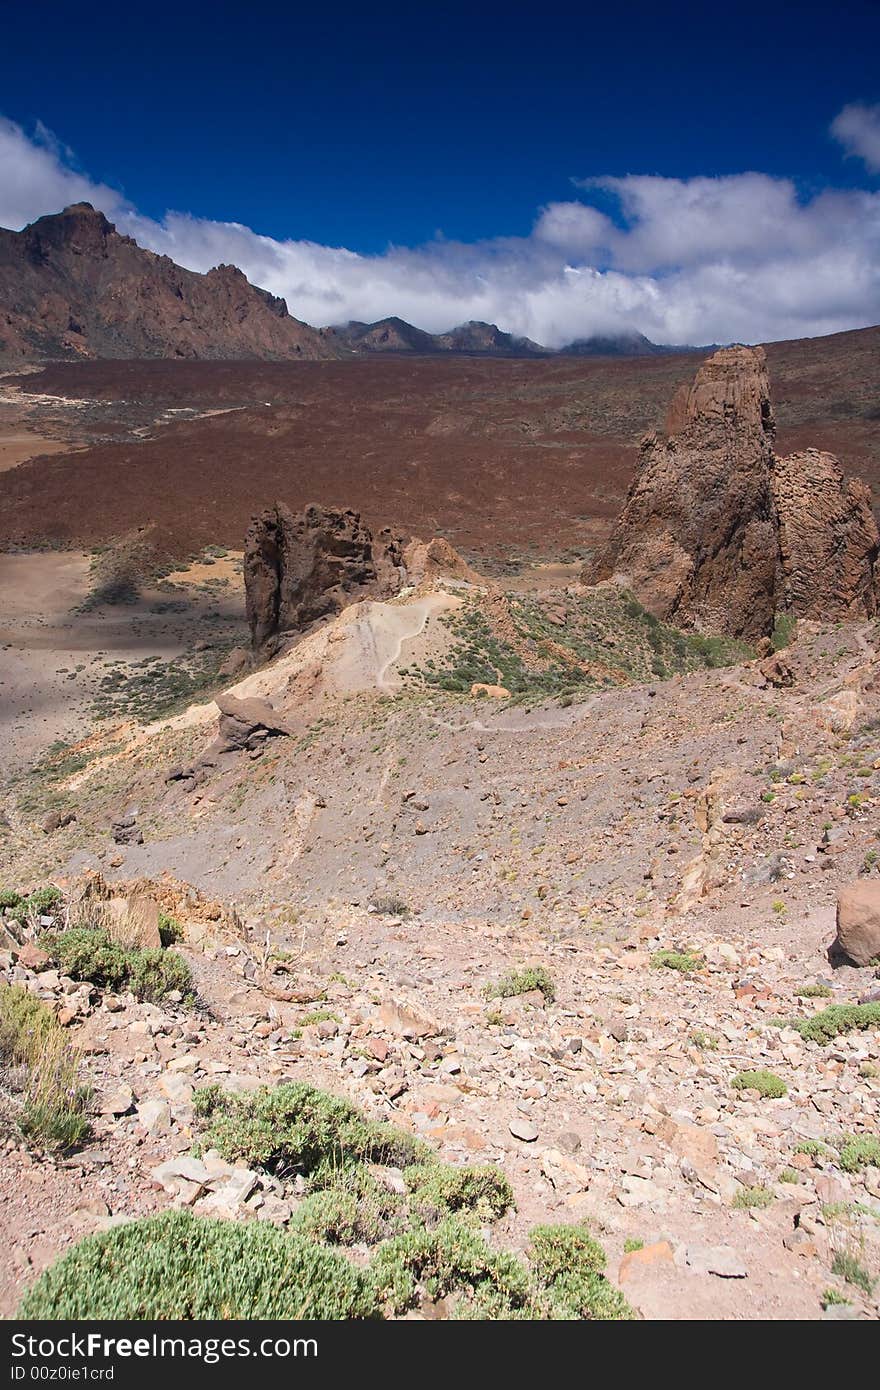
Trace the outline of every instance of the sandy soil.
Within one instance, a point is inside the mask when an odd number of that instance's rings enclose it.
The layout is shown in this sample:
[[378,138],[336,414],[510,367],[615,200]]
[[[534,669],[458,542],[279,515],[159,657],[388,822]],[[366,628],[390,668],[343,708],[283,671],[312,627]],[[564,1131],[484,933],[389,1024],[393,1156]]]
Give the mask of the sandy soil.
[[[226,563],[230,575],[219,574],[216,566],[199,566],[192,586],[176,591],[178,611],[169,612],[169,593],[147,590],[137,603],[79,611],[90,590],[90,557],[82,552],[46,551],[0,554],[0,740],[3,769],[7,775],[29,766],[55,741],[71,742],[86,735],[92,727],[91,704],[101,678],[121,663],[129,668],[151,656],[169,662],[218,629],[216,622],[206,630],[205,614],[218,611],[221,627],[244,636],[242,589],[233,558]],[[205,580],[232,577],[239,581],[219,596],[202,590]],[[179,573],[178,580],[187,580],[186,572]]]

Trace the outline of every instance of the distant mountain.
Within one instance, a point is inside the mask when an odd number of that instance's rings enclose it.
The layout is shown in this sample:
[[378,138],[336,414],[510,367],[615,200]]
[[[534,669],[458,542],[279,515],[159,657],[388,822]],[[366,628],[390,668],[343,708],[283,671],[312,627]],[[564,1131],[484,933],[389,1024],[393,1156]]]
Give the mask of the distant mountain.
[[0,357],[8,361],[79,357],[128,358],[317,359],[343,355],[339,346],[325,335],[290,316],[284,301],[252,285],[238,268],[222,264],[202,275],[182,268],[168,258],[140,248],[133,239],[119,234],[103,214],[85,202],[41,218],[18,233],[0,228]]
[[437,352],[436,341],[433,336],[396,317],[390,317],[370,324],[352,320],[347,325],[334,327],[323,330],[326,336],[337,341],[346,348],[365,353],[411,353],[421,354]]
[[691,347],[677,347],[655,344],[639,332],[632,332],[613,335],[595,335],[588,338],[578,339],[559,349],[559,355],[571,356],[608,357],[629,357],[653,355],[663,355],[693,351]]
[[551,355],[549,350],[527,338],[514,336],[499,329],[496,325],[478,321],[471,321],[442,334],[434,336],[440,350],[465,354],[481,354],[497,356],[527,357]]
[[395,316],[370,324],[353,321],[345,325],[322,331],[358,353],[380,353],[449,354],[518,357],[549,356],[549,351],[528,339],[516,337],[499,329],[496,325],[473,320],[441,334],[430,334]]
[[0,229],[0,362],[10,363],[70,358],[140,358],[308,360],[372,354],[455,355],[514,358],[562,356],[645,356],[690,350],[656,345],[638,332],[578,339],[555,352],[529,339],[506,333],[493,324],[474,320],[438,334],[428,333],[395,316],[318,330],[290,316],[285,301],[251,284],[239,268],[223,264],[203,274],[184,269],[169,258],[143,249],[86,202],[37,220],[19,232]]

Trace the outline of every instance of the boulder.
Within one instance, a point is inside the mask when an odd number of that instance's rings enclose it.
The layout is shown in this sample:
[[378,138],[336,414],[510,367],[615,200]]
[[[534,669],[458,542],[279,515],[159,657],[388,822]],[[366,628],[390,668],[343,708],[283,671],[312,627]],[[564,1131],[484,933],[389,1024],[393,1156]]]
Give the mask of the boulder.
[[832,958],[847,961],[858,966],[867,966],[880,959],[880,880],[865,880],[848,885],[839,891],[837,906],[837,935],[831,949]]
[[371,594],[383,598],[393,596],[405,581],[402,538],[385,528],[375,538],[357,512],[310,505],[297,515],[279,501],[254,518],[245,538],[244,573],[247,612],[254,652],[265,657],[277,652],[285,636],[296,636],[317,620],[340,609],[356,599]]
[[824,621],[874,616],[877,611],[876,579],[880,536],[872,510],[870,489],[863,481],[846,477],[833,454],[811,449],[774,460],[773,493],[777,517],[779,544],[779,565],[777,607],[806,618]]
[[643,441],[640,467],[606,548],[582,572],[586,584],[609,579],[628,585],[654,616],[681,626],[728,634],[760,644],[762,656],[777,612],[823,621],[874,616],[878,610],[877,590],[880,541],[867,485],[845,476],[833,455],[813,449],[784,457],[773,454],[774,427],[764,350],[736,347],[718,351],[701,366],[690,388],[681,388],[669,410],[665,432],[651,434]]
[[652,433],[642,442],[640,467],[606,549],[584,571],[585,582],[594,583],[613,576],[626,583],[655,616],[685,627],[696,627],[755,639],[772,629],[777,554],[771,486],[774,428],[764,350],[738,347],[720,350],[701,366],[691,387],[679,391],[669,412],[666,433]]

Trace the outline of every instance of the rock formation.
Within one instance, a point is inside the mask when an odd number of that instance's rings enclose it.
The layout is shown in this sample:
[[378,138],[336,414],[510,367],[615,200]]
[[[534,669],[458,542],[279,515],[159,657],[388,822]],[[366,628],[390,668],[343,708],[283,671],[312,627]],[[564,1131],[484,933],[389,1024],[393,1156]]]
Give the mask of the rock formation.
[[271,656],[285,634],[295,635],[320,618],[363,596],[389,597],[400,589],[405,577],[402,539],[386,529],[374,536],[355,511],[327,509],[312,504],[296,515],[279,502],[254,518],[245,538],[244,566],[247,614],[255,653]]
[[875,579],[878,556],[878,529],[872,512],[870,488],[860,480],[845,477],[835,456],[813,449],[774,460],[773,491],[778,524],[779,560],[777,607],[806,618],[836,620],[875,614],[878,608]]
[[739,347],[720,350],[701,366],[691,387],[680,389],[670,408],[664,433],[653,433],[643,441],[641,466],[607,545],[596,561],[585,566],[583,577],[590,584],[612,576],[627,584],[653,614],[678,625],[755,640],[771,632],[776,611],[786,610],[798,616],[833,618],[875,614],[878,537],[866,485],[845,478],[833,456],[812,450],[780,460],[773,453],[774,426],[764,349]]
[[88,203],[79,203],[36,221],[19,232],[0,229],[0,358],[14,361],[64,357],[130,358],[135,357],[313,359],[341,356],[346,350],[325,335],[289,315],[285,301],[251,284],[237,267],[222,264],[203,275],[180,267],[168,258],[143,249],[131,238],[123,235]]
[[837,906],[837,935],[830,952],[833,963],[848,962],[864,967],[880,960],[880,882],[864,880],[848,885],[839,891]]

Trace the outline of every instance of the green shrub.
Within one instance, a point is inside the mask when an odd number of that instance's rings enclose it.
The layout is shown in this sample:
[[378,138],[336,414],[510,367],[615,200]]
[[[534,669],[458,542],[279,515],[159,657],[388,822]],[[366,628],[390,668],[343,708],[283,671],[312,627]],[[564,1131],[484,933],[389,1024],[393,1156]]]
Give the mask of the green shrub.
[[733,1088],[739,1090],[752,1089],[758,1091],[763,1098],[781,1098],[787,1094],[787,1086],[778,1076],[766,1069],[740,1071],[731,1082]]
[[873,1135],[846,1136],[841,1144],[839,1157],[840,1167],[846,1172],[856,1172],[867,1166],[880,1166],[880,1138]]
[[774,1194],[768,1189],[760,1185],[741,1187],[734,1197],[732,1204],[735,1209],[761,1209],[770,1206],[774,1199]]
[[880,1002],[861,1004],[831,1005],[808,1019],[802,1020],[791,1020],[789,1026],[799,1032],[804,1039],[824,1043],[829,1042],[839,1035],[851,1031],[880,1027]]
[[562,1225],[539,1225],[531,1231],[529,1252],[531,1265],[543,1283],[549,1283],[576,1268],[580,1273],[603,1274],[607,1259],[603,1249],[583,1226]]
[[514,997],[537,990],[543,994],[547,1002],[551,1003],[555,998],[555,985],[548,971],[543,966],[530,966],[518,971],[514,970],[509,972],[496,982],[485,986],[484,994],[488,999]]
[[165,947],[169,947],[180,942],[184,939],[184,931],[182,925],[176,918],[161,909],[158,914],[158,928],[161,945]]
[[816,984],[808,984],[797,987],[794,991],[795,996],[799,998],[813,998],[830,997],[832,994],[832,988],[826,984],[818,983]]
[[0,911],[17,908],[23,901],[22,895],[14,890],[8,889],[4,889],[0,891]]
[[832,1273],[858,1288],[869,1298],[873,1292],[874,1280],[855,1255],[850,1250],[835,1253],[832,1264]]
[[398,1231],[405,1218],[405,1202],[402,1196],[392,1192],[375,1179],[365,1168],[343,1169],[332,1186],[311,1193],[303,1199],[293,1216],[290,1229],[311,1239],[334,1245],[374,1244]]
[[186,1211],[168,1211],[86,1237],[58,1259],[37,1281],[23,1298],[18,1316],[25,1319],[76,1320],[221,1320],[240,1319],[271,1320],[306,1319],[349,1320],[382,1316],[370,1275],[353,1267],[344,1257],[309,1240],[286,1234],[268,1222],[243,1223],[198,1217]]
[[414,1305],[420,1284],[434,1300],[455,1294],[478,1300],[481,1317],[503,1317],[516,1309],[525,1310],[529,1300],[530,1280],[524,1267],[512,1254],[492,1251],[473,1224],[462,1216],[449,1216],[431,1230],[419,1226],[390,1240],[376,1252],[371,1268],[378,1292],[399,1313]]
[[9,1066],[22,1068],[21,1082],[10,1077],[10,1087],[21,1092],[17,1120],[22,1133],[39,1149],[66,1152],[83,1142],[91,1130],[86,1112],[91,1091],[80,1083],[78,1075],[78,1056],[51,1010],[37,998],[19,986],[3,985],[0,989],[0,1061]]
[[332,1185],[340,1169],[364,1162],[384,1163],[402,1167],[413,1163],[430,1161],[431,1151],[424,1142],[385,1123],[367,1120],[354,1104],[300,1081],[240,1094],[225,1092],[215,1084],[194,1093],[196,1113],[207,1122],[204,1138],[207,1145],[214,1147],[229,1161],[241,1161],[252,1167],[307,1175],[315,1187]]
[[604,1250],[583,1226],[545,1225],[534,1228],[530,1235],[529,1255],[533,1278],[538,1282],[532,1300],[535,1316],[559,1320],[629,1320],[635,1316],[623,1295],[604,1278],[606,1259]]
[[28,914],[39,915],[48,914],[62,901],[63,895],[59,888],[49,885],[30,893],[23,901],[21,905]]
[[412,1206],[422,1215],[429,1212],[438,1213],[470,1212],[482,1221],[494,1221],[514,1205],[514,1195],[508,1178],[494,1165],[456,1167],[448,1164],[430,1163],[410,1166],[404,1170],[403,1176],[411,1195]]
[[141,1000],[158,1001],[175,989],[191,1002],[193,996],[192,976],[187,961],[177,953],[160,947],[125,947],[115,941],[101,928],[75,927],[56,933],[46,933],[41,940],[62,970],[75,979],[84,980],[114,992],[128,990]]
[[670,949],[659,949],[652,954],[650,963],[655,968],[665,968],[684,973],[691,973],[700,969],[705,963],[703,957],[697,952],[680,952]]

